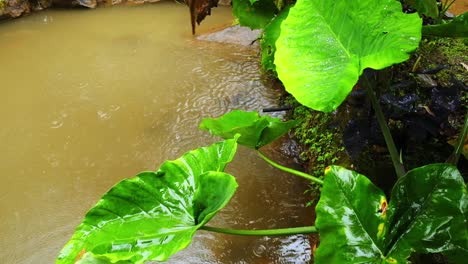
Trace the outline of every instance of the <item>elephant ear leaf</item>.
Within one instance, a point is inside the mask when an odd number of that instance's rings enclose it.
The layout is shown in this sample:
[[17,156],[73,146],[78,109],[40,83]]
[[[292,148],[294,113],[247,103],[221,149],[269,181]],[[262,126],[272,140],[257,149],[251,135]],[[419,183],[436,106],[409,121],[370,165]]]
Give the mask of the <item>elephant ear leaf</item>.
[[383,192],[374,185],[365,176],[338,166],[332,166],[327,168],[320,199],[316,209],[317,218],[316,225],[320,235],[320,244],[315,253],[315,263],[319,264],[364,263],[378,263],[382,256],[385,230],[384,224],[386,217],[386,206],[387,202]]
[[421,37],[421,31],[422,21],[417,14],[403,14],[400,2],[393,0],[362,0],[358,1],[340,0],[297,0],[296,4],[290,8],[288,16],[281,24],[281,33],[276,42],[276,51],[274,61],[278,75],[287,90],[302,104],[313,109],[328,112],[337,108],[350,92],[365,68],[382,69],[396,63],[403,62],[409,58],[409,53],[417,48]]
[[466,187],[459,172],[455,167],[445,164],[433,164],[415,169],[409,172],[397,182],[393,189],[388,207],[384,194],[364,176],[337,166],[333,166],[327,170],[320,200],[316,207],[317,216],[316,225],[320,235],[321,242],[316,252],[315,263],[337,264],[342,263],[408,263],[408,259],[413,252],[422,253],[445,253],[456,263],[464,263],[468,257],[468,223],[467,215],[468,199]]
[[98,202],[86,215],[84,220],[77,228],[69,242],[64,246],[57,259],[57,264],[76,263],[141,263],[148,260],[164,261],[172,255],[188,246],[195,232],[206,223],[221,209],[225,206],[233,195],[238,185],[234,177],[223,172],[227,163],[231,162],[237,147],[236,138],[216,143],[210,146],[197,149],[188,152],[178,159],[164,162],[157,172],[142,172],[135,177],[121,181],[103,196]]
[[279,119],[268,116],[261,116],[256,112],[247,112],[240,110],[234,110],[218,118],[207,118],[203,119],[199,127],[201,129],[209,131],[213,135],[219,136],[225,139],[231,138],[237,134],[241,134],[238,140],[239,144],[252,148],[257,149],[270,143],[286,133],[298,123],[296,121],[292,120],[284,122]]
[[446,164],[431,164],[410,171],[396,183],[392,191],[389,212],[389,234],[387,242],[387,255],[396,259],[405,259],[414,251],[420,253],[450,253],[463,262],[468,258],[468,224],[467,213],[468,199],[466,187],[459,171],[453,166]]

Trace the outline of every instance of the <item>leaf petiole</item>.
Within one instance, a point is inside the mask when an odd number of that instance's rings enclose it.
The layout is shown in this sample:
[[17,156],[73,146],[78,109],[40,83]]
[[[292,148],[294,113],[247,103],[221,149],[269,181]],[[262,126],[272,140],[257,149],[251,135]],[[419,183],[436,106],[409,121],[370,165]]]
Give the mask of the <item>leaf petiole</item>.
[[264,155],[258,150],[257,149],[257,154],[264,160],[269,164],[278,169],[295,175],[306,179],[312,181],[321,185],[323,185],[323,181],[320,179],[309,174],[299,171],[283,166],[273,161]]
[[375,95],[372,85],[369,80],[365,74],[363,74],[362,78],[366,87],[367,93],[371,102],[373,108],[380,128],[383,134],[388,150],[390,154],[395,171],[398,178],[400,178],[406,174],[405,169],[402,163],[395,144],[392,137],[391,133],[386,120],[379,103]]
[[292,228],[275,229],[257,230],[252,230],[230,229],[222,228],[207,226],[203,226],[199,229],[203,230],[213,232],[233,235],[250,236],[278,236],[289,235],[304,234],[317,233],[318,231],[315,226],[298,227]]

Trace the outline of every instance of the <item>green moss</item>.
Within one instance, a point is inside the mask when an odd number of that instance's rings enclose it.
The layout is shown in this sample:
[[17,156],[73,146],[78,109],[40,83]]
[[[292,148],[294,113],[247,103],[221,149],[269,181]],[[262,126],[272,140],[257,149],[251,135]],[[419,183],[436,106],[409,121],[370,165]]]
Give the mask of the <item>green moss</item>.
[[433,38],[429,39],[425,39],[421,42],[420,46],[416,52],[413,61],[414,64],[418,57],[419,61],[414,68],[417,70],[431,69],[439,65],[447,65],[449,69],[442,70],[434,76],[435,80],[440,82],[442,84],[446,85],[450,83],[452,75],[462,82],[468,81],[468,78],[466,74],[466,70],[461,63],[465,63],[468,61],[467,44],[465,39],[444,38]]
[[[342,142],[340,129],[336,127],[330,127],[330,123],[334,120],[334,113],[324,113],[312,110],[306,107],[300,105],[293,99],[288,99],[290,104],[296,105],[292,114],[292,118],[300,121],[300,125],[295,128],[293,132],[295,138],[304,148],[299,157],[307,166],[306,170],[310,174],[319,178],[323,178],[324,171],[326,167],[335,164],[343,165],[346,155],[344,147]],[[318,186],[312,186],[311,191],[314,192],[318,191]]]

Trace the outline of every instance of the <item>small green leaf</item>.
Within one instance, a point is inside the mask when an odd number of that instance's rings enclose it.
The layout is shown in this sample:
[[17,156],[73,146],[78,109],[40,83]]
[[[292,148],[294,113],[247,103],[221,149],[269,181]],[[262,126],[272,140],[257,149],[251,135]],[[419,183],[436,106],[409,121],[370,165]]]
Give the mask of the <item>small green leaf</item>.
[[238,18],[240,25],[249,27],[255,29],[264,28],[270,21],[275,15],[278,11],[273,1],[269,0],[232,0],[232,7],[234,16]]
[[363,0],[351,2],[347,0],[297,0],[296,4],[291,8],[287,17],[281,24],[281,33],[276,42],[275,64],[277,72],[287,91],[293,95],[301,104],[319,111],[329,112],[337,108],[350,92],[365,68],[381,69],[408,59],[409,53],[417,48],[421,37],[421,20],[417,14],[403,14],[400,2],[393,0]]
[[450,22],[436,25],[432,25],[424,26],[422,30],[423,35],[428,36],[450,37],[457,38],[464,38],[468,37],[468,12],[465,13],[456,17],[452,20]]
[[235,138],[194,150],[188,152],[178,159],[165,162],[157,172],[142,172],[135,177],[121,181],[102,197],[100,201],[87,213],[84,220],[78,227],[70,240],[61,251],[57,261],[58,264],[74,263],[84,255],[87,262],[82,263],[99,263],[107,261],[113,262],[126,260],[135,263],[141,263],[147,260],[164,261],[172,255],[188,246],[194,233],[211,219],[215,213],[225,206],[236,190],[237,184],[234,177],[223,172],[227,163],[231,162],[236,151],[237,145]]
[[413,252],[422,253],[444,253],[457,263],[464,263],[468,257],[468,222],[467,215],[468,199],[466,187],[460,174],[456,168],[447,164],[433,164],[411,170],[395,184],[388,207],[384,194],[364,176],[337,166],[333,166],[327,170],[320,200],[316,209],[317,217],[316,226],[319,231],[321,242],[316,252],[315,263],[339,264],[344,263],[408,263],[407,260]]
[[383,253],[382,251],[385,231],[384,223],[386,218],[385,212],[380,209],[383,203],[386,205],[386,200],[382,191],[375,186],[364,176],[352,171],[336,166],[332,166],[327,169],[319,202],[316,208],[317,219],[315,224],[320,234],[320,244],[315,254],[315,263],[333,264],[331,263],[380,263]]
[[417,11],[420,15],[424,15],[433,18],[438,18],[439,14],[437,0],[406,0],[405,2],[417,10]]
[[282,22],[288,15],[289,9],[285,9],[280,12],[281,13],[277,16],[265,27],[262,38],[260,42],[261,48],[261,56],[262,56],[261,60],[263,69],[267,71],[271,71],[275,72],[276,68],[274,62],[274,57],[276,50],[276,42],[279,36],[281,31],[280,27]]
[[257,149],[270,143],[286,133],[298,123],[293,120],[284,122],[279,119],[268,116],[261,116],[256,112],[247,112],[240,110],[234,110],[218,118],[207,118],[203,119],[200,125],[200,129],[207,130],[212,134],[226,139],[234,137],[237,133],[241,135],[237,142],[240,144],[252,148]]

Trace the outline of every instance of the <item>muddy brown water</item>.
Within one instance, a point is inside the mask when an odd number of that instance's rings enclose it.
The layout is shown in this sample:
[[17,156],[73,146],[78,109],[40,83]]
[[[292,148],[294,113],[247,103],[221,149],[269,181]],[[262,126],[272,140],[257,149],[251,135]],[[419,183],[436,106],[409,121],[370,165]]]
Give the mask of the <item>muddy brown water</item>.
[[[92,10],[50,10],[0,25],[0,118],[2,125],[0,129],[0,264],[53,263],[56,256],[86,212],[113,184],[144,170],[154,170],[166,159],[174,159],[190,149],[209,144],[217,140],[196,129],[201,118],[220,115],[232,109],[254,110],[274,106],[278,93],[269,86],[258,73],[257,52],[250,49],[193,40],[191,35],[187,7],[173,3],[158,3],[136,7],[117,7]],[[268,166],[251,151],[242,147],[228,171],[237,177],[240,186],[232,202],[211,221],[210,225],[237,228],[277,228],[312,224],[312,210],[304,207],[308,196],[303,194],[306,184],[303,180],[280,172]],[[201,231],[197,234],[189,247],[171,258],[168,263],[306,263],[310,259],[311,243],[308,236],[301,235],[285,237],[237,237]],[[232,22],[229,8],[217,8],[198,31],[202,33]],[[284,164],[288,161],[271,148],[266,153]]]

